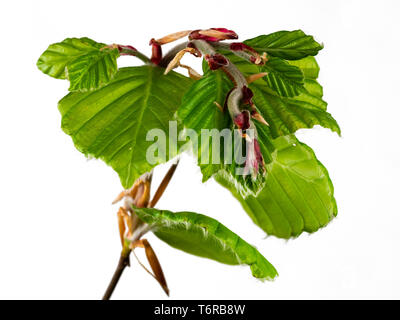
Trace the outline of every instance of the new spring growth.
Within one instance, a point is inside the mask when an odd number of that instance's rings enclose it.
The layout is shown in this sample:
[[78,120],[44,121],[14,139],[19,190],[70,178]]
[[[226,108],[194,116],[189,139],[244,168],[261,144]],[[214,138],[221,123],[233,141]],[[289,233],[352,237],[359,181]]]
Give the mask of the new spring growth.
[[260,65],[264,64],[267,59],[265,53],[262,57],[251,47],[241,42],[227,43],[222,43],[223,40],[228,40],[237,39],[238,35],[234,31],[224,28],[211,28],[205,30],[183,31],[171,34],[157,40],[152,39],[150,43],[153,47],[153,54],[152,59],[153,63],[159,63],[161,59],[157,56],[161,54],[161,45],[180,39],[187,36],[189,40],[184,48],[178,51],[166,67],[165,74],[169,73],[173,69],[177,67],[182,66],[188,69],[190,77],[197,79],[201,76],[188,66],[180,64],[180,61],[187,52],[197,57],[203,56],[207,62],[210,70],[214,71],[220,69],[226,73],[234,85],[227,95],[225,101],[223,109],[216,101],[215,104],[223,111],[228,110],[234,124],[242,133],[243,138],[246,139],[247,152],[244,170],[245,174],[251,174],[252,179],[256,180],[258,174],[265,174],[265,166],[258,142],[257,130],[251,119],[255,119],[265,125],[269,125],[258,112],[255,105],[252,100],[253,93],[247,84],[266,75],[265,73],[250,75],[247,80],[243,75],[230,60],[217,50],[228,50],[254,64]]

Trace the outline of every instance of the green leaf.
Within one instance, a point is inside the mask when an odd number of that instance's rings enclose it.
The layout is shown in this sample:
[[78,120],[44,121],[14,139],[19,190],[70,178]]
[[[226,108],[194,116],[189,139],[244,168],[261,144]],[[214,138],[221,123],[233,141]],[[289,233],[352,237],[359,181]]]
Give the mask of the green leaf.
[[264,189],[255,197],[250,195],[245,199],[237,192],[235,186],[223,175],[219,174],[214,177],[220,184],[229,189],[255,223],[269,235],[273,235],[285,239],[298,236],[304,231],[312,233],[328,224],[337,214],[337,207],[333,192],[333,186],[326,169],[317,159],[312,149],[296,139],[294,135],[289,135],[277,139],[273,141],[276,151],[273,155],[274,160],[267,166],[268,173]]
[[96,89],[108,83],[115,75],[117,71],[117,60],[119,53],[118,49],[107,48],[105,44],[96,42],[88,38],[67,38],[64,41],[50,45],[46,51],[42,54],[37,63],[38,68],[46,74],[55,78],[62,79],[68,78],[70,82],[70,91],[84,91]]
[[264,65],[259,67],[260,72],[267,72],[268,74],[263,78],[266,82],[270,88],[277,92],[280,96],[291,97],[299,95],[303,90],[304,78],[303,74],[299,68],[295,66],[291,65],[286,61],[279,58],[270,57]]
[[304,58],[308,56],[314,56],[324,47],[317,42],[316,42],[312,36],[306,35],[302,30],[297,30],[293,31],[280,31],[267,35],[263,35],[244,41],[244,43],[252,47],[261,54],[265,52],[272,56],[273,56],[289,60],[296,60]]
[[40,57],[37,62],[37,67],[44,73],[55,78],[62,79],[66,79],[66,68],[68,63],[81,56],[92,52],[97,51],[106,46],[106,44],[96,42],[88,38],[84,37],[85,38],[68,38],[58,43],[51,44],[47,49]]
[[[305,76],[304,87],[297,85],[296,90],[299,95],[292,97],[281,96],[271,88],[269,84],[264,77],[254,82],[249,85],[254,94],[253,100],[259,112],[269,124],[271,133],[273,138],[293,133],[302,128],[311,128],[316,125],[328,128],[340,135],[340,129],[337,123],[330,113],[326,112],[327,104],[322,98],[322,88],[315,79],[318,75],[319,69],[318,65],[313,57],[308,57],[301,60],[287,62],[300,70]],[[263,66],[257,66],[231,53],[224,53],[239,69],[246,76],[266,71]],[[203,68],[208,68],[203,63]]]
[[[178,115],[185,127],[194,130],[201,139],[194,148],[197,150],[198,162],[203,175],[203,182],[207,181],[211,176],[220,170],[227,171],[236,182],[237,187],[244,196],[248,194],[256,194],[263,187],[264,179],[260,174],[255,180],[249,175],[237,175],[237,169],[242,166],[235,161],[235,155],[238,149],[235,144],[233,126],[231,119],[227,110],[223,112],[217,107],[215,103],[223,106],[227,95],[234,85],[224,73],[219,70],[215,71],[208,71],[200,80],[196,81],[184,96],[182,100],[182,104],[178,111]],[[267,127],[258,129],[258,131],[262,130],[262,135],[259,134],[259,141],[264,160],[267,164],[271,159],[270,150],[263,146],[270,145],[270,134]],[[217,130],[216,133],[220,133],[226,130],[226,136],[216,136],[215,140],[204,135],[205,130]],[[231,162],[227,161],[226,150],[230,150]],[[216,146],[219,142],[220,147],[219,152],[213,153],[217,150]],[[225,143],[229,139],[231,144],[225,148]]]
[[[283,59],[270,56],[264,65],[256,65],[236,55],[232,51],[220,50],[218,51],[226,56],[245,76],[260,73],[266,73],[266,75],[256,83],[262,83],[267,85],[277,93],[278,95],[286,97],[293,97],[305,91],[304,84],[304,76],[300,68]],[[209,69],[208,64],[203,59],[203,69],[206,73]]]
[[76,58],[67,65],[67,72],[70,83],[69,91],[84,91],[97,89],[103,86],[112,80],[118,70],[117,63],[117,58],[119,57],[119,53],[118,49],[104,48],[106,49],[94,51]]
[[272,136],[276,137],[296,132],[299,128],[311,128],[315,125],[319,125],[323,127],[328,128],[340,135],[340,127],[330,113],[326,112],[327,104],[322,98],[323,92],[322,87],[316,80],[319,73],[319,67],[314,57],[307,57],[303,59],[294,61],[288,61],[288,63],[300,69],[304,75],[304,87],[296,97],[279,97],[261,81],[257,81],[250,85],[255,94],[254,101],[262,114],[270,125]]
[[[215,129],[220,131],[233,128],[228,112],[221,112],[215,103],[216,102],[223,106],[224,104],[226,95],[233,86],[229,79],[223,73],[217,72],[209,72],[193,84],[183,97],[181,106],[178,110],[178,116],[182,121],[185,127],[196,131],[199,137],[201,137],[201,131]],[[199,165],[203,174],[203,182],[207,180],[216,172],[223,167],[223,163],[213,163],[213,159],[220,161],[223,153],[214,156],[210,151],[208,154],[208,164],[201,164],[201,155],[212,149],[212,142],[210,138],[208,145],[204,144],[205,150],[200,149],[201,147],[200,140],[197,146],[192,146],[198,149]]]
[[320,99],[324,109],[326,109],[326,103],[322,100],[323,92],[322,86],[316,81],[318,77],[320,69],[315,58],[311,56],[298,60],[286,61],[290,64],[297,67],[301,70],[304,75],[304,87],[306,90],[306,92],[303,91],[302,94],[306,96],[308,94],[312,96],[316,97]]
[[306,79],[316,80],[318,78],[320,69],[315,57],[309,56],[308,57],[298,60],[293,60],[287,61],[289,64],[297,67],[301,70],[303,74]]
[[249,265],[252,273],[254,277],[264,280],[273,280],[277,275],[275,268],[252,246],[219,222],[214,219],[204,215],[190,212],[178,212],[174,213],[169,211],[146,208],[134,208],[134,210],[141,220],[150,225],[153,229],[156,236],[171,246],[178,249],[194,255],[211,259],[229,265],[237,265],[244,264]]
[[326,103],[319,98],[307,93],[291,98],[278,96],[267,86],[255,82],[249,86],[254,91],[254,101],[260,113],[269,124],[273,138],[293,133],[302,128],[311,128],[317,125],[330,129],[340,135],[340,129],[336,121],[330,113],[326,112]]
[[156,165],[174,157],[176,153],[170,154],[168,144],[166,150],[160,149],[156,155],[155,163],[149,163],[146,158],[146,151],[155,142],[146,140],[147,132],[152,129],[162,129],[166,134],[167,144],[169,123],[180,104],[183,93],[187,90],[193,81],[192,80],[174,72],[170,72],[167,76],[163,75],[164,68],[149,66],[139,67],[121,68],[113,80],[107,85],[96,91],[70,93],[59,102],[59,107],[62,117],[62,129],[71,136],[77,149],[86,155],[102,159],[118,173],[124,188],[129,188],[140,175],[150,170]]
[[[266,176],[268,176],[268,166],[266,167],[266,171],[265,175],[258,175],[256,181],[252,180],[250,176],[246,176],[238,175],[236,171],[237,165],[233,164],[230,166],[226,166],[220,170],[216,172],[216,175],[222,175],[227,180],[228,180],[242,198],[245,198],[249,196],[256,196],[262,191],[265,186],[266,182]],[[270,163],[273,159],[272,155],[275,149],[269,128],[269,127],[262,123],[254,121],[257,131],[258,135],[258,140],[260,148],[265,164]]]

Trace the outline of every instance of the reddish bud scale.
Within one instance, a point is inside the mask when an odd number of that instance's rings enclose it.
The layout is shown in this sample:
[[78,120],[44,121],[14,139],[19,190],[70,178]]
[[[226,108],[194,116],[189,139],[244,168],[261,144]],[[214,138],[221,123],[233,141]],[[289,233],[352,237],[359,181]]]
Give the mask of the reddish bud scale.
[[242,89],[242,95],[243,95],[242,99],[242,103],[246,105],[252,105],[252,101],[253,93],[251,89],[246,86],[243,86]]
[[232,30],[229,30],[225,28],[211,28],[211,30],[215,30],[221,32],[225,34],[227,38],[225,39],[238,39],[238,35]]
[[228,60],[222,55],[217,53],[210,56],[211,55],[206,55],[205,58],[211,70],[216,70],[220,68],[228,65]]
[[189,35],[189,39],[192,40],[203,40],[213,42],[221,41],[218,39],[213,37],[205,36],[207,35],[202,35],[198,32],[201,30],[193,30]]
[[192,31],[189,35],[189,39],[192,40],[203,40],[211,42],[217,42],[222,40],[233,39],[238,39],[238,35],[233,31],[225,28],[212,28],[208,30],[211,31],[216,31],[222,34],[216,36],[212,35],[202,34],[202,32],[207,34],[207,30],[196,30]]
[[152,40],[151,38],[149,45],[153,46],[152,47],[152,51],[151,62],[157,65],[159,64],[162,58],[162,52],[161,45],[153,38]]
[[248,51],[253,53],[257,53],[253,48],[243,43],[240,42],[230,43],[230,49],[233,51]]
[[234,122],[237,127],[242,130],[247,130],[250,126],[250,116],[248,111],[246,110],[244,110],[234,118]]
[[128,55],[128,53],[121,52],[124,50],[128,50],[137,52],[137,49],[130,45],[117,45],[117,47],[121,55]]
[[118,45],[119,52],[120,51],[124,49],[132,50],[133,51],[137,51],[137,49],[130,45]]
[[196,57],[201,57],[202,55],[201,53],[192,42],[189,42],[187,46],[188,48],[192,48],[196,51],[192,52],[191,53]]
[[261,153],[259,144],[257,139],[254,139],[251,144],[248,144],[248,148],[253,148],[253,150],[247,150],[247,157],[245,163],[245,171],[248,172],[253,172],[253,174],[257,174],[260,168],[261,169],[265,170],[265,168],[262,154]]
[[256,156],[257,161],[262,164],[263,162],[263,158],[261,153],[260,148],[258,141],[259,140],[254,139],[254,148]]

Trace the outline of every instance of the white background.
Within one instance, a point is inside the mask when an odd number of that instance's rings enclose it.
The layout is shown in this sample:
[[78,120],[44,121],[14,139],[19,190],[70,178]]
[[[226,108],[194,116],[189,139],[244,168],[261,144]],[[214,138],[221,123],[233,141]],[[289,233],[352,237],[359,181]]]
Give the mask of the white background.
[[[286,241],[268,237],[254,225],[231,195],[212,181],[202,184],[200,172],[190,157],[184,157],[170,186],[157,207],[165,209],[196,211],[218,219],[258,248],[278,269],[280,275],[275,282],[262,283],[252,278],[248,267],[232,267],[189,255],[169,247],[153,236],[148,236],[162,263],[174,299],[206,298],[210,299],[343,298],[400,298],[399,230],[400,226],[399,187],[399,61],[400,1],[180,1],[37,1],[2,1],[0,7],[1,46],[0,73],[1,90],[0,125],[0,298],[96,299],[101,297],[116,266],[120,248],[116,218],[117,207],[111,205],[111,201],[121,190],[119,179],[110,167],[97,160],[88,161],[74,147],[70,137],[61,132],[57,101],[67,93],[68,82],[50,78],[35,68],[36,60],[49,44],[71,37],[87,36],[101,42],[130,44],[147,53],[149,39],[180,30],[214,27],[226,27],[234,30],[244,39],[280,30],[302,29],[324,43],[325,49],[317,56],[321,67],[320,78],[329,110],[341,125],[342,138],[322,128],[299,132],[297,137],[312,146],[331,174],[339,209],[338,217],[324,229],[313,235],[304,234],[295,240]],[[133,260],[131,268],[126,270],[112,298],[122,299],[164,299],[165,295],[154,280]],[[164,166],[155,171],[155,186],[168,167]],[[137,64],[136,58],[123,57],[119,65]]]

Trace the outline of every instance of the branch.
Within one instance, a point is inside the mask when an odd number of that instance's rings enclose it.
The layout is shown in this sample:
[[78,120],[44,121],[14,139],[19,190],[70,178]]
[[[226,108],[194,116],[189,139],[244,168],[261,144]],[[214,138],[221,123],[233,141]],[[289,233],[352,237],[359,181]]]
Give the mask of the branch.
[[118,283],[121,276],[124,270],[127,266],[130,266],[130,261],[129,254],[130,256],[130,251],[124,253],[124,250],[121,254],[118,264],[110,283],[102,299],[103,300],[109,300],[115,288]]

